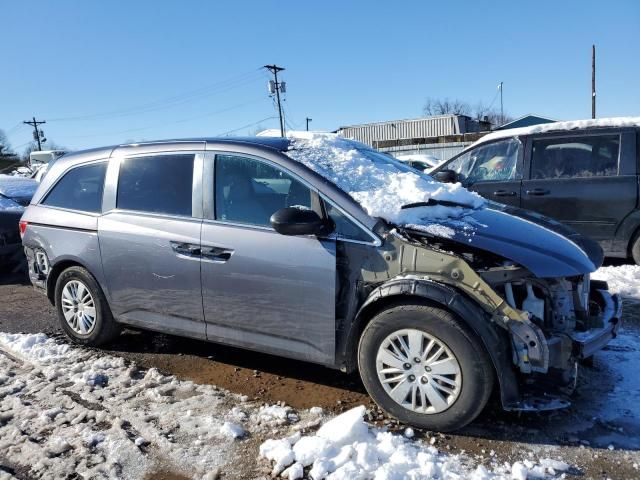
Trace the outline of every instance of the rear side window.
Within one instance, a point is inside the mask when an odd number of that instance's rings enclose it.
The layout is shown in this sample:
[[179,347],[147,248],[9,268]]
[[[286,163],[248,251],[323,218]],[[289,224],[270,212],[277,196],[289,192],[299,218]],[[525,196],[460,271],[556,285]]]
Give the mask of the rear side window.
[[42,203],[44,205],[94,213],[101,212],[103,188],[107,164],[107,162],[100,163],[76,167],[69,171],[61,178],[47,195]]
[[576,178],[614,176],[618,174],[618,162],[620,142],[619,135],[595,135],[591,136],[569,137],[532,140],[531,179],[560,178]]
[[133,157],[122,160],[119,173],[116,206],[120,209],[185,216],[192,216],[192,191],[194,162],[195,154],[177,154],[175,155],[157,155],[141,157]]

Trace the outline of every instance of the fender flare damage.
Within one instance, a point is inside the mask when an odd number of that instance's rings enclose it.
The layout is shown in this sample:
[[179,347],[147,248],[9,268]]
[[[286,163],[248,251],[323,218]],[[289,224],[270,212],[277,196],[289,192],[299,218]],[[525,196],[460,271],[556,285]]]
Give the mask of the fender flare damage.
[[508,332],[504,329],[494,325],[489,314],[457,290],[451,287],[425,279],[392,279],[377,287],[371,292],[358,311],[347,334],[349,339],[345,344],[345,351],[339,353],[347,361],[348,369],[355,368],[355,356],[351,358],[347,353],[356,351],[360,333],[369,319],[391,301],[413,297],[441,305],[456,314],[481,340],[492,362],[500,390],[501,403],[506,410],[516,409],[520,401],[517,376],[512,362],[509,347],[511,343]]

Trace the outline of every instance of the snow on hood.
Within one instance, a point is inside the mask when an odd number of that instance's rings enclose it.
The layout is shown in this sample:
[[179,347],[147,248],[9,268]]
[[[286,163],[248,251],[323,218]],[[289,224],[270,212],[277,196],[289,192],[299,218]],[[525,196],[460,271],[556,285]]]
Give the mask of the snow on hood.
[[405,209],[400,209],[404,205],[433,200],[456,202],[474,209],[482,207],[486,201],[478,195],[457,184],[443,184],[426,175],[416,171],[387,155],[372,150],[369,146],[328,133],[306,132],[288,132],[291,144],[287,154],[293,159],[300,162],[312,170],[333,183],[348,194],[361,205],[370,216],[379,217],[398,225],[421,224],[428,223],[439,219],[458,218],[469,212],[469,208],[455,207],[438,205]]
[[6,175],[2,174],[0,177],[0,195],[10,198],[31,198],[34,194],[38,186],[38,182],[32,179],[16,176]]

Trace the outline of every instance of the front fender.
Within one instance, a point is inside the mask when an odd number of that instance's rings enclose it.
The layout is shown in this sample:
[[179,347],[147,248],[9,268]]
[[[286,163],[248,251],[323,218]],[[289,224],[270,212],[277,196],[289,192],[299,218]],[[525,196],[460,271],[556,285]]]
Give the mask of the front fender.
[[[360,334],[369,320],[377,313],[391,304],[413,302],[425,302],[434,303],[455,313],[481,340],[492,361],[499,384],[502,404],[505,409],[515,408],[520,399],[516,374],[511,358],[509,335],[507,331],[495,325],[485,311],[462,293],[454,288],[430,280],[404,277],[392,279],[374,289],[362,304],[348,333],[350,340],[350,351],[355,353]],[[346,358],[347,352],[343,352]]]

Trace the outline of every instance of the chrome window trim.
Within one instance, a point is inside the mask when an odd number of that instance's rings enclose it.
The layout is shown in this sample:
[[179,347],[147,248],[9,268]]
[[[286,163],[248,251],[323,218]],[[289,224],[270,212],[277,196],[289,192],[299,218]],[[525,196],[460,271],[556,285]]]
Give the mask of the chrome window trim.
[[339,206],[333,201],[332,201],[325,195],[321,193],[317,193],[323,201],[328,203],[334,208],[340,211],[345,217],[351,221],[373,239],[371,242],[367,242],[343,237],[334,232],[333,232],[328,236],[334,235],[336,239],[347,242],[360,244],[371,245],[378,247],[382,245],[382,241],[376,234],[371,231],[355,218]]
[[183,216],[179,215],[162,213],[158,212],[150,212],[126,209],[121,209],[115,208],[111,210],[100,215],[105,216],[105,217],[110,214],[125,214],[135,216],[139,216],[152,218],[167,219],[185,221],[192,223],[201,223],[203,219],[191,216]]

